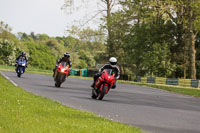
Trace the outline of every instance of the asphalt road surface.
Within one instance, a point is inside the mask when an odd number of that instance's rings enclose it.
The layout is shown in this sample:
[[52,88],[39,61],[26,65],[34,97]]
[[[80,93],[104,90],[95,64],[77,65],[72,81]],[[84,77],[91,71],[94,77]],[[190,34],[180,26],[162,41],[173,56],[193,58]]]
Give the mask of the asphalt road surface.
[[27,73],[23,74],[21,78],[16,77],[16,73],[3,71],[2,73],[11,79],[15,83],[22,88],[32,93],[40,96],[47,97],[64,105],[72,107],[78,109],[85,110],[107,118],[111,120],[117,121],[123,123],[140,127],[144,131],[150,133],[200,133],[200,98],[196,98],[189,96],[178,94],[173,93],[162,90],[157,89],[148,87],[143,87],[134,85],[122,84],[118,83],[116,89],[112,90],[106,95],[102,101],[98,100],[91,99],[91,90],[90,86],[93,80],[73,78],[67,78],[65,82],[61,86],[61,88],[54,87],[54,82],[51,76],[35,74],[29,74]]

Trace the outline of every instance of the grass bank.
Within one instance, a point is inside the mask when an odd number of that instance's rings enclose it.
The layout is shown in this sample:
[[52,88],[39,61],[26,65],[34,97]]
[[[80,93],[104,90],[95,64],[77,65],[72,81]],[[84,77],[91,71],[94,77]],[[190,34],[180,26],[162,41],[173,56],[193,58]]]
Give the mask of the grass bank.
[[141,86],[146,86],[154,88],[156,88],[169,91],[171,92],[183,94],[192,96],[196,97],[200,97],[200,88],[196,88],[184,87],[177,86],[167,85],[161,85],[148,83],[144,83],[129,81],[119,81],[120,83],[131,84]]
[[[52,75],[53,71],[51,70],[44,70],[36,68],[28,68],[30,67],[26,68],[26,72],[29,73],[34,73],[43,74]],[[6,71],[15,72],[15,67],[13,66],[6,66],[0,65],[0,70]]]
[[[46,70],[35,68],[26,68],[26,72],[24,73],[29,73],[42,74],[49,75],[53,75],[53,71],[51,70]],[[15,67],[13,66],[6,66],[0,65],[0,70],[5,71],[15,72]],[[91,77],[87,77],[73,76],[71,75],[70,77],[76,78],[74,77],[78,78],[91,79],[94,79]]]
[[73,133],[139,133],[141,132],[139,128],[137,128],[116,122],[111,121],[101,117],[96,116],[92,113],[84,112],[86,111],[81,111],[68,107],[64,106],[57,102],[52,101],[46,98],[40,97],[27,92],[20,88],[13,85],[7,80],[0,75],[0,133],[62,133],[66,132]]

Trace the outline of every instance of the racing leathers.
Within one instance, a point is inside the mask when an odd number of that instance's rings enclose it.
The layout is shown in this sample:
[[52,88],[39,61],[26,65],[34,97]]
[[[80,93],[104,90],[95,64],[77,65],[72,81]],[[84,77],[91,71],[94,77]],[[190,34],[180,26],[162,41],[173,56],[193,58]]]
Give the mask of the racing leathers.
[[114,89],[116,86],[116,82],[120,77],[120,70],[118,65],[112,65],[108,62],[109,63],[106,63],[100,68],[98,73],[94,75],[94,80],[92,85],[90,86],[94,88],[95,81],[101,76],[104,69],[112,69],[115,74],[115,81],[112,87],[110,88]]
[[24,55],[21,54],[17,56],[16,61],[15,68],[16,66],[15,70],[17,71],[18,64],[18,60],[22,58],[23,59],[26,61],[26,66],[24,67],[27,67],[28,61],[27,57]]
[[28,60],[26,56],[24,55],[19,55],[18,57],[17,55],[16,61],[16,65],[18,61],[21,57],[22,58],[27,61],[25,62],[28,62]]
[[[71,70],[72,64],[71,60],[69,58],[63,57],[61,58],[58,60],[57,60],[55,68],[53,70],[53,78],[55,76],[55,72],[58,66],[61,62],[66,62],[69,66],[69,70]],[[70,73],[69,74],[70,76]]]

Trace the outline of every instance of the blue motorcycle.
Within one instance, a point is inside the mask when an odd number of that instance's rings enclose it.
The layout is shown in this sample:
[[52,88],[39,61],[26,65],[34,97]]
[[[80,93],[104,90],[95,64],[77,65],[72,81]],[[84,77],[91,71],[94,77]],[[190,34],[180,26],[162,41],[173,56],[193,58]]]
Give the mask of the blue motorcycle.
[[18,61],[16,70],[18,78],[19,77],[21,77],[21,76],[25,71],[25,67],[26,69],[27,64],[26,60],[22,58],[21,57]]

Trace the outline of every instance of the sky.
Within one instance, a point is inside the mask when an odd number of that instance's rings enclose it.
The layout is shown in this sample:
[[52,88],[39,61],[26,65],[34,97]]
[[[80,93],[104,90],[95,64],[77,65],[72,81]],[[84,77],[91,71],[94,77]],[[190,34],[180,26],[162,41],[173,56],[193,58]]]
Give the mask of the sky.
[[[0,0],[0,21],[2,21],[7,24],[12,28],[11,32],[15,34],[18,32],[24,32],[28,34],[32,32],[36,34],[46,34],[52,37],[59,36],[65,36],[66,34],[66,29],[72,25],[76,25],[77,20],[84,19],[84,14],[85,16],[86,11],[91,13],[92,11],[93,13],[92,8],[84,8],[84,10],[68,15],[65,11],[61,10],[61,8],[64,4],[64,0]],[[88,25],[93,28],[95,28],[98,26],[94,23]],[[74,0],[78,2],[80,0]],[[75,9],[78,8],[74,6]],[[84,22],[84,20],[81,21]],[[92,4],[91,2],[90,5]]]

